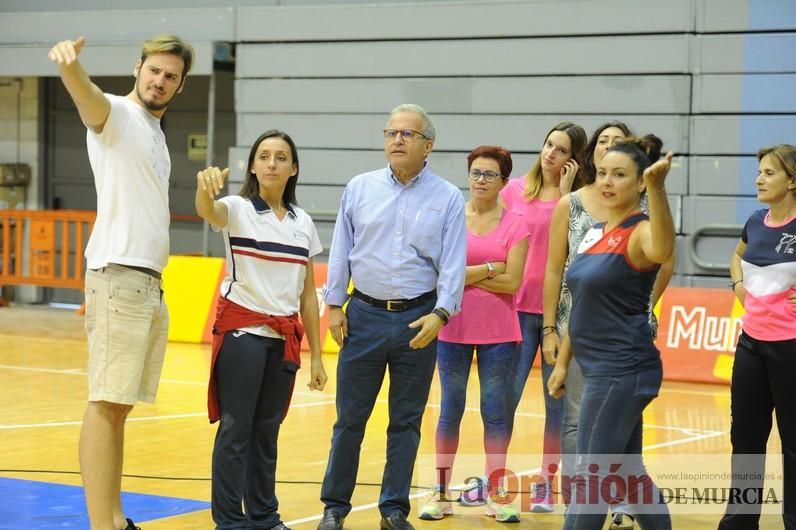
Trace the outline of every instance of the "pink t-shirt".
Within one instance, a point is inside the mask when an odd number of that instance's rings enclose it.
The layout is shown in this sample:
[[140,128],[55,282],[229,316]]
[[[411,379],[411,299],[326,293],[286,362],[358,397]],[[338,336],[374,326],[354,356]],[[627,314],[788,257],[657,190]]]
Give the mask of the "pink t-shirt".
[[[489,292],[474,285],[465,286],[460,312],[451,318],[448,324],[441,329],[438,338],[443,341],[465,344],[490,344],[521,341],[522,338],[514,295]],[[495,262],[505,262],[512,247],[528,237],[527,231],[521,215],[505,210],[498,225],[492,232],[479,236],[467,231],[467,266],[480,265],[488,261]]]
[[753,338],[763,341],[783,341],[796,339],[796,317],[788,297],[793,294],[796,283],[796,216],[781,224],[775,224],[770,221],[770,210],[760,209],[752,214],[743,228],[741,237],[746,246],[741,262],[746,293],[744,304],[746,312],[743,318],[743,330]]
[[510,180],[501,192],[501,198],[509,210],[522,215],[526,223],[528,234],[528,250],[525,267],[523,282],[516,296],[518,310],[527,313],[542,314],[542,295],[544,275],[548,250],[549,228],[554,207],[558,201],[544,201],[537,199],[527,202],[523,196],[525,177]]

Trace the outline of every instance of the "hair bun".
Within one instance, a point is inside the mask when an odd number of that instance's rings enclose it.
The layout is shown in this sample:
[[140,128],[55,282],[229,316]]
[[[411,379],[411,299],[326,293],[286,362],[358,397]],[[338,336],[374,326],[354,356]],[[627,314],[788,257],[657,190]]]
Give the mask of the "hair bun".
[[663,142],[660,138],[653,134],[648,134],[639,139],[639,145],[646,154],[649,159],[650,163],[655,163],[660,157],[663,146]]
[[633,136],[620,141],[608,148],[608,152],[621,152],[630,155],[637,167],[639,174],[641,174],[651,165],[660,159],[663,143],[661,139],[653,134],[648,134],[642,137]]
[[618,142],[619,143],[632,145],[641,150],[648,159],[650,164],[655,163],[660,158],[663,145],[663,141],[655,135],[650,133],[641,137],[635,136],[628,137]]

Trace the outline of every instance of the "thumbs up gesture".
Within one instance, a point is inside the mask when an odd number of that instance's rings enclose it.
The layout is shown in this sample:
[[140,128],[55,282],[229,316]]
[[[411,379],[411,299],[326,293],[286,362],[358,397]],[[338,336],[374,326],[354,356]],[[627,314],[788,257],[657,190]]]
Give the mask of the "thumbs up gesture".
[[66,67],[75,63],[80,52],[86,41],[86,37],[82,36],[75,41],[69,40],[59,42],[52,47],[48,54],[48,59],[62,67]]

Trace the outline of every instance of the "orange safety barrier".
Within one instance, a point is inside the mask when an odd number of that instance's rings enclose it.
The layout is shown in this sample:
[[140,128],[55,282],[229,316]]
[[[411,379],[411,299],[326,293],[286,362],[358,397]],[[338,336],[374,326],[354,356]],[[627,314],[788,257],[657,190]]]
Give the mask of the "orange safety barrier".
[[7,209],[0,211],[0,285],[31,285],[47,287],[83,289],[84,284],[84,248],[96,217],[96,212],[75,210],[23,210]]

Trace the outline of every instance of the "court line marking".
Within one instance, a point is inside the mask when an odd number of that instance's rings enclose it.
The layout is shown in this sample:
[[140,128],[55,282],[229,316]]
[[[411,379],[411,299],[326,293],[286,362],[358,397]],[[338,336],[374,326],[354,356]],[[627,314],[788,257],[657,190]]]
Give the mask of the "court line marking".
[[78,368],[64,369],[42,368],[1,364],[0,369],[4,369],[22,371],[40,372],[71,375],[85,375],[86,373],[84,369]]
[[[72,375],[85,375],[85,370],[80,368],[62,369],[42,368],[30,367],[18,365],[10,365],[0,364],[0,369],[4,369],[26,371],[43,372]],[[673,393],[693,395],[729,397],[730,386],[721,387],[714,391],[688,390],[684,389],[666,388],[664,380],[664,386],[660,389],[660,393]],[[161,382],[166,383],[188,385],[206,385],[207,381],[197,381],[162,378]],[[535,377],[531,375],[531,380]]]
[[[0,369],[4,369],[72,375],[86,375],[85,369],[57,369],[30,367],[1,364]],[[691,432],[700,432],[708,434],[724,434],[725,431],[718,431],[671,426],[667,426],[645,423],[645,427],[654,429],[675,431],[687,434]],[[198,386],[203,386],[208,383],[187,380],[161,379],[162,383],[184,384]],[[336,401],[330,400],[291,405],[291,409],[306,406],[333,405]],[[545,414],[522,412],[515,412],[516,416],[544,419]],[[304,391],[297,391],[293,395],[315,397],[319,397],[321,394]],[[18,427],[8,426],[0,424],[0,429],[21,428],[30,428],[21,423]],[[41,427],[48,426],[60,426],[60,423],[42,423],[32,425]],[[474,407],[465,407],[466,412],[480,412],[480,408]],[[425,408],[440,408],[441,404],[433,403],[428,403]],[[377,399],[377,403],[387,404],[389,400]],[[60,422],[66,425],[74,425],[70,422]],[[155,419],[159,417],[153,416],[148,418]],[[170,417],[160,417],[166,419]]]
[[[69,375],[87,375],[86,370],[81,368],[60,369],[46,368],[30,367],[15,365],[10,365],[0,364],[0,369],[49,373]],[[164,383],[179,384],[195,386],[206,386],[208,381],[198,381],[178,380],[166,378],[161,378],[159,382]],[[311,396],[316,397],[323,394],[323,392],[294,391],[292,395],[307,396]]]
[[[75,420],[71,421],[34,423],[28,424],[0,424],[0,430],[55,427],[82,425],[82,420]],[[186,413],[156,416],[150,416],[128,417],[127,422],[135,422],[180,419],[195,417],[206,417],[208,412],[197,412],[195,413]],[[301,403],[293,405],[289,408],[305,408],[335,404],[335,400],[324,400],[315,402]]]
[[11,340],[17,340],[26,342],[35,341],[41,342],[45,341],[62,343],[66,342],[82,344],[87,344],[87,339],[78,339],[66,337],[57,339],[23,334],[18,335],[16,334],[10,334],[0,333],[0,338]]
[[661,388],[660,392],[686,394],[695,395],[729,397],[730,390],[730,386],[719,387],[716,391],[706,391],[690,390],[670,388]]

